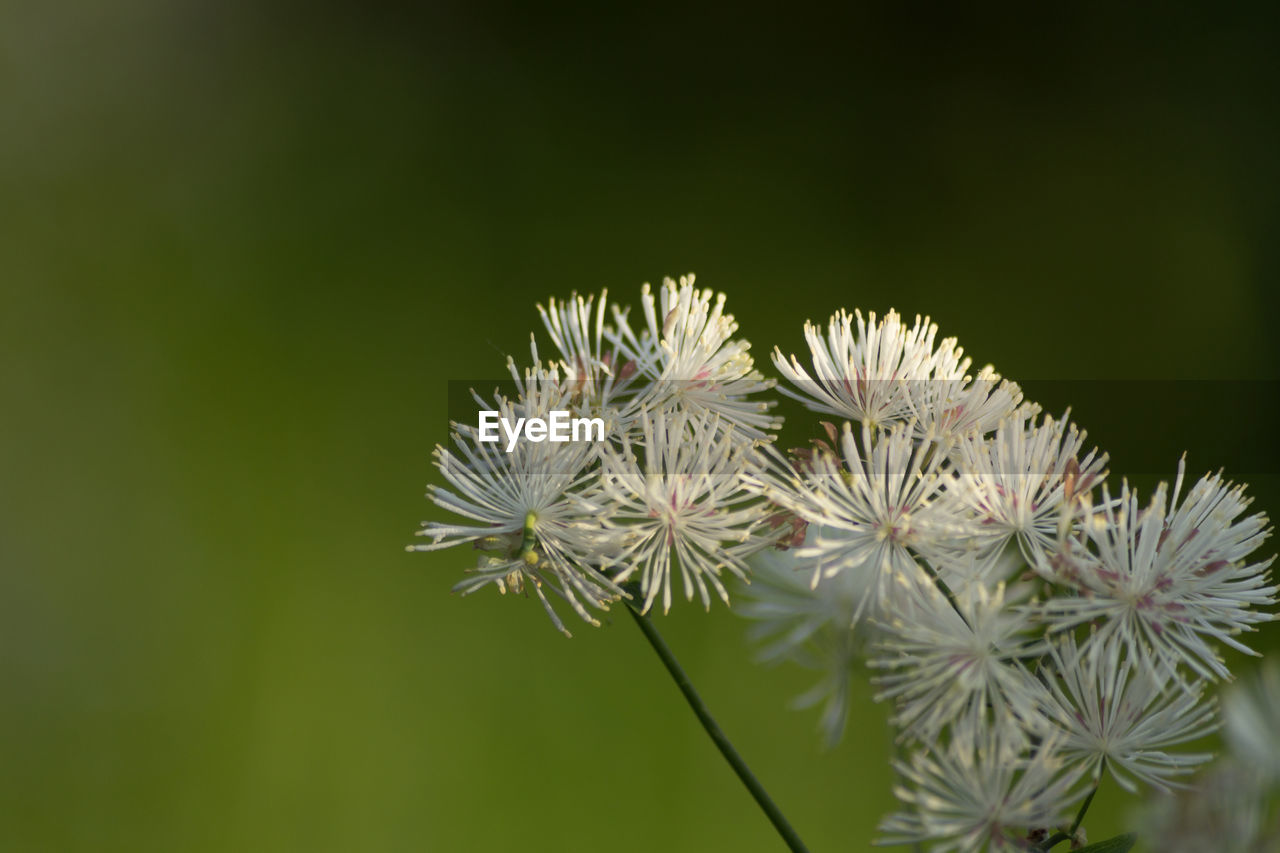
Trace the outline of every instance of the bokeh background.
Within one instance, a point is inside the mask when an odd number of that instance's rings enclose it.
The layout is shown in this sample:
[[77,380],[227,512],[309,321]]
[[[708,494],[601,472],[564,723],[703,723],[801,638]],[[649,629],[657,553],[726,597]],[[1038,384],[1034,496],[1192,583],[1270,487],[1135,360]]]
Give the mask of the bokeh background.
[[[427,505],[431,446],[444,439],[448,379],[502,374],[505,353],[525,353],[536,300],[604,287],[632,302],[641,283],[690,272],[725,293],[756,353],[801,347],[801,324],[843,307],[925,313],[1056,412],[1075,402],[1074,416],[1144,488],[1173,473],[1177,449],[1157,468],[1147,463],[1154,441],[1189,450],[1193,473],[1220,465],[1254,483],[1259,507],[1280,513],[1273,440],[1280,270],[1274,10],[1217,8],[942,9],[887,3],[842,10],[756,3],[690,12],[678,4],[611,9],[448,3],[15,2],[0,6],[0,645],[0,849],[20,851],[780,850],[780,846],[626,619],[563,639],[531,600],[448,594],[471,553],[405,554]],[[660,624],[721,721],[815,851],[864,849],[891,803],[884,711],[859,687],[851,733],[836,751],[820,749],[815,714],[787,709],[811,675],[751,664],[740,619],[723,608],[679,607]],[[1123,828],[1131,801],[1110,790],[1087,822],[1094,839]],[[1201,405],[1160,409],[1152,380],[1198,379]],[[1274,625],[1257,642],[1280,654]]]

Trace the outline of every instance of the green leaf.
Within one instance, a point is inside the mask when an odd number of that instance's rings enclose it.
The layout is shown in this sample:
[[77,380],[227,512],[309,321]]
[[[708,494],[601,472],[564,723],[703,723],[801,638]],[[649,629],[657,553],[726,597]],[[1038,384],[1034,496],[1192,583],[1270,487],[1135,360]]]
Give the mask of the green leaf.
[[1127,853],[1134,845],[1136,841],[1136,835],[1131,833],[1118,836],[1080,848],[1073,853]]

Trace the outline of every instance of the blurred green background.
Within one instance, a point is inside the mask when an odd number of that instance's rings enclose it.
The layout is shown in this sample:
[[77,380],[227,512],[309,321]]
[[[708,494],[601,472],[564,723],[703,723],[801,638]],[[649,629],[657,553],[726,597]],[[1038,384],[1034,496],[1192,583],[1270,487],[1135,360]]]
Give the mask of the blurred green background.
[[[692,718],[633,626],[624,621],[562,639],[533,601],[447,594],[471,553],[404,554],[423,517],[432,445],[444,439],[447,380],[502,373],[504,353],[525,353],[535,300],[608,286],[614,298],[634,302],[640,283],[695,270],[701,283],[724,291],[756,353],[802,347],[801,324],[841,307],[929,313],[976,358],[1019,380],[1276,379],[1279,193],[1274,11],[1166,8],[1156,17],[1114,8],[950,10],[885,4],[840,11],[760,4],[722,10],[511,8],[488,4],[123,2],[0,5],[0,388],[6,409],[0,441],[0,849],[21,851],[778,850],[781,846]],[[681,606],[660,624],[722,723],[815,851],[865,848],[890,798],[884,711],[860,688],[850,735],[833,753],[819,749],[815,715],[786,709],[810,674],[752,665],[734,614]],[[1174,435],[1197,473],[1218,464],[1253,429],[1244,469],[1262,508],[1280,512],[1271,385],[1253,384],[1198,411],[1156,418],[1121,393],[1073,412],[1123,472],[1155,435]],[[1087,823],[1094,839],[1121,828],[1129,801],[1109,795]],[[1280,653],[1274,625],[1257,642]]]

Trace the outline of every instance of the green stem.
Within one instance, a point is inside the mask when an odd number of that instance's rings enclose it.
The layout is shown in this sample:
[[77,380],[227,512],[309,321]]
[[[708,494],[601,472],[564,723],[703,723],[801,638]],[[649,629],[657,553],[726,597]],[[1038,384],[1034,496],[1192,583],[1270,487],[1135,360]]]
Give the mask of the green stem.
[[[1073,839],[1079,828],[1096,794],[1101,781],[1101,774],[1083,802],[1069,830],[1065,832],[1059,831],[1040,844],[1036,849],[1044,853],[1063,841]],[[1100,774],[1105,765],[1099,769]]]
[[927,562],[921,565],[926,574],[933,582],[936,588],[941,592],[965,625],[972,631],[972,627],[960,606],[954,593],[936,570],[932,569]]
[[1074,836],[1081,824],[1087,811],[1097,792],[1101,781],[1101,776],[1100,774],[1098,780],[1082,804],[1069,831],[1069,836]]
[[807,848],[716,722],[651,620],[628,601],[628,610],[652,647],[663,663],[701,724],[726,760],[754,798],[793,853],[807,853]]
[[1035,850],[1041,853],[1045,853],[1062,841],[1069,840],[1071,836],[1059,830],[1035,848]]

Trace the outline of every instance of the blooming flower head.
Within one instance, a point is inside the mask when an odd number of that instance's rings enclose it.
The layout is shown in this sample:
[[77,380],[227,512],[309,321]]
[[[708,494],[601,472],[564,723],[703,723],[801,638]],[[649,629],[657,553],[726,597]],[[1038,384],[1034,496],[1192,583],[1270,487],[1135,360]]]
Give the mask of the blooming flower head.
[[[607,291],[602,291],[597,302],[594,295],[584,297],[574,294],[567,300],[550,299],[546,307],[536,305],[544,326],[559,355],[557,365],[564,378],[569,404],[582,413],[604,418],[608,425],[606,435],[625,435],[627,423],[623,418],[627,399],[634,389],[636,369],[635,363],[621,358],[617,348],[605,349],[604,342],[606,329],[605,314]],[[625,325],[626,316],[620,312],[617,320]],[[535,342],[533,359],[539,359]]]
[[587,623],[600,624],[587,607],[604,608],[628,594],[621,585],[637,578],[645,611],[661,596],[665,610],[671,603],[671,574],[680,573],[687,593],[709,603],[711,593],[728,600],[722,574],[746,577],[745,557],[786,533],[770,523],[777,513],[742,485],[756,467],[757,443],[769,441],[780,420],[768,413],[774,403],[750,397],[774,385],[754,370],[747,341],[732,338],[738,325],[724,310],[725,296],[694,288],[691,275],[676,282],[667,279],[656,297],[646,284],[642,296],[646,327],[637,335],[628,324],[628,311],[612,306],[613,325],[605,324],[607,294],[550,301],[537,307],[557,359],[543,363],[535,336],[531,343],[533,366],[522,373],[507,359],[518,393],[489,401],[472,394],[485,416],[509,423],[561,414],[600,420],[605,436],[585,442],[572,438],[513,436],[502,448],[473,425],[452,424],[453,449],[437,447],[434,458],[448,485],[429,489],[431,501],[466,521],[425,523],[420,533],[431,541],[409,550],[431,551],[470,542],[480,554],[478,566],[455,588],[465,594],[491,584],[503,592],[533,590],[559,629],[565,630],[545,591],[558,593]]
[[772,501],[793,512],[819,529],[796,553],[813,566],[811,584],[844,571],[861,572],[874,579],[855,616],[855,622],[867,608],[875,612],[894,595],[895,588],[911,587],[928,581],[911,550],[933,534],[928,513],[931,499],[942,483],[936,470],[942,458],[928,452],[928,444],[913,442],[910,425],[905,423],[887,434],[878,436],[865,424],[861,429],[861,451],[849,423],[845,422],[840,441],[840,456],[827,451],[814,454],[809,472],[783,472],[777,464],[766,475],[754,480],[752,485]]
[[1121,787],[1136,792],[1135,778],[1167,791],[1174,777],[1188,773],[1212,757],[1207,753],[1178,753],[1164,750],[1210,734],[1216,727],[1214,702],[1203,698],[1203,684],[1179,685],[1165,684],[1157,673],[1140,669],[1131,659],[1121,657],[1121,644],[1112,642],[1109,646],[1094,640],[1079,647],[1069,633],[1052,645],[1048,683],[1053,701],[1047,711],[1065,733],[1058,751],[1068,760],[1084,762],[1096,779],[1105,767]]
[[1152,797],[1143,816],[1140,835],[1147,849],[1170,853],[1277,853],[1280,849],[1280,830],[1273,820],[1267,820],[1268,792],[1259,789],[1255,771],[1237,761],[1213,762],[1205,773],[1197,775],[1192,789]]
[[893,722],[903,730],[903,736],[926,742],[936,741],[945,728],[961,718],[972,718],[974,726],[1001,727],[1011,742],[1018,732],[1037,725],[1042,688],[1021,662],[1039,655],[1044,644],[1031,634],[1028,613],[1016,600],[1007,601],[1004,583],[992,590],[974,586],[966,595],[949,600],[932,588],[917,598],[917,606],[910,610],[900,609],[883,627],[871,665],[884,673],[875,679],[880,689],[876,700],[892,699],[896,710]]
[[[814,587],[794,547],[788,550],[765,549],[750,557],[751,585],[745,587],[736,611],[754,622],[747,635],[757,646],[757,660],[767,664],[789,661],[820,673],[820,681],[793,702],[798,709],[823,704],[819,725],[826,745],[833,746],[843,737],[849,708],[849,694],[854,671],[862,669],[865,638],[873,629],[865,619],[856,630],[849,628],[868,593],[868,575],[848,571],[820,578]],[[810,525],[805,535],[816,536],[818,530]]]
[[933,742],[913,753],[909,759],[892,762],[900,778],[893,792],[905,808],[883,820],[880,828],[886,835],[878,844],[930,844],[930,851],[971,853],[975,851],[1029,850],[1028,834],[1061,824],[1081,792],[1072,790],[1080,777],[1080,768],[1070,766],[1057,755],[1054,741],[1044,741],[1034,753],[1023,754],[1021,740],[1011,744],[1004,740],[1004,730],[998,726],[980,727],[963,718],[954,729],[950,743]]
[[699,416],[645,412],[642,417],[643,440],[639,447],[609,448],[603,458],[599,507],[625,532],[616,560],[621,568],[615,579],[621,584],[638,574],[645,612],[660,595],[664,612],[671,606],[671,574],[680,572],[687,599],[697,593],[705,607],[710,605],[710,590],[728,604],[729,597],[721,577],[723,571],[744,579],[748,573],[746,557],[774,541],[764,524],[770,509],[757,496],[743,490],[744,476],[758,465],[752,446],[719,429],[718,416],[705,413]]
[[1177,853],[1199,853],[1207,849],[1227,853],[1277,853],[1280,849],[1280,828],[1274,808],[1280,789],[1280,668],[1274,658],[1225,688],[1222,699],[1226,753],[1196,775],[1184,790],[1150,798],[1144,810],[1141,835],[1152,849]]
[[804,331],[812,359],[812,377],[793,354],[788,358],[776,347],[773,354],[774,365],[799,390],[779,389],[785,394],[805,403],[812,410],[837,416],[877,429],[908,419],[910,411],[909,383],[929,380],[940,363],[953,372],[960,365],[955,339],[945,339],[935,353],[934,344],[938,326],[918,317],[909,330],[898,313],[891,309],[881,322],[873,311],[865,321],[860,311],[851,316],[843,310],[831,316],[825,337],[819,326],[806,321]]
[[1280,667],[1275,659],[1270,659],[1248,678],[1233,683],[1223,696],[1224,724],[1226,740],[1235,756],[1258,771],[1263,779],[1273,785],[1280,784]]
[[956,475],[946,494],[978,522],[973,532],[985,552],[997,552],[1011,540],[1016,540],[1025,560],[1033,566],[1055,552],[1066,516],[1069,524],[1086,496],[1106,475],[1107,454],[1099,454],[1096,449],[1080,458],[1086,435],[1064,418],[1055,420],[1047,415],[1040,424],[1036,424],[1037,407],[1023,405],[998,425],[994,437],[974,433],[963,438],[955,447]]
[[[502,592],[532,588],[558,629],[568,633],[545,595],[544,585],[558,593],[585,622],[599,624],[583,605],[604,609],[624,593],[604,572],[617,536],[586,501],[595,480],[590,467],[596,454],[595,444],[579,442],[518,442],[510,453],[493,443],[480,441],[476,427],[454,423],[452,433],[455,451],[437,445],[434,455],[439,470],[452,489],[430,486],[428,495],[437,506],[475,523],[426,522],[419,534],[431,538],[431,543],[412,546],[408,550],[431,551],[471,542],[481,554],[477,568],[454,588],[466,594],[492,583]],[[496,411],[512,422],[531,413],[545,412],[565,404],[566,388],[557,372],[537,365],[526,372],[521,395],[515,400],[500,396],[492,403]]]
[[917,438],[929,437],[946,447],[965,437],[987,434],[1014,411],[1022,400],[1022,392],[1016,384],[1003,379],[989,365],[982,368],[976,376],[956,375],[937,369],[934,376],[927,380],[905,383],[905,393],[910,419],[916,423]]
[[1247,653],[1251,652],[1236,635],[1274,617],[1259,607],[1275,603],[1276,586],[1268,584],[1267,569],[1274,558],[1251,565],[1245,560],[1268,536],[1267,517],[1259,514],[1236,520],[1249,505],[1242,488],[1223,481],[1219,475],[1205,475],[1179,505],[1184,467],[1181,463],[1172,501],[1168,501],[1166,484],[1162,484],[1145,510],[1126,484],[1118,501],[1111,502],[1103,486],[1104,506],[1085,526],[1086,541],[1069,538],[1053,561],[1055,579],[1076,589],[1076,597],[1058,597],[1046,603],[1051,618],[1062,628],[1099,619],[1098,642],[1120,641],[1129,657],[1149,669],[1171,674],[1181,662],[1205,679],[1230,675],[1212,644],[1217,641]]
[[646,283],[641,298],[646,327],[638,337],[625,322],[625,315],[615,309],[617,329],[610,332],[619,349],[651,384],[635,403],[651,412],[682,410],[694,415],[704,413],[718,415],[720,429],[733,429],[739,436],[753,440],[764,439],[781,424],[779,419],[769,413],[773,403],[749,397],[772,388],[776,384],[755,370],[749,342],[731,337],[739,328],[732,315],[724,313],[725,295],[695,288],[692,274],[676,282],[666,278],[657,300]]

